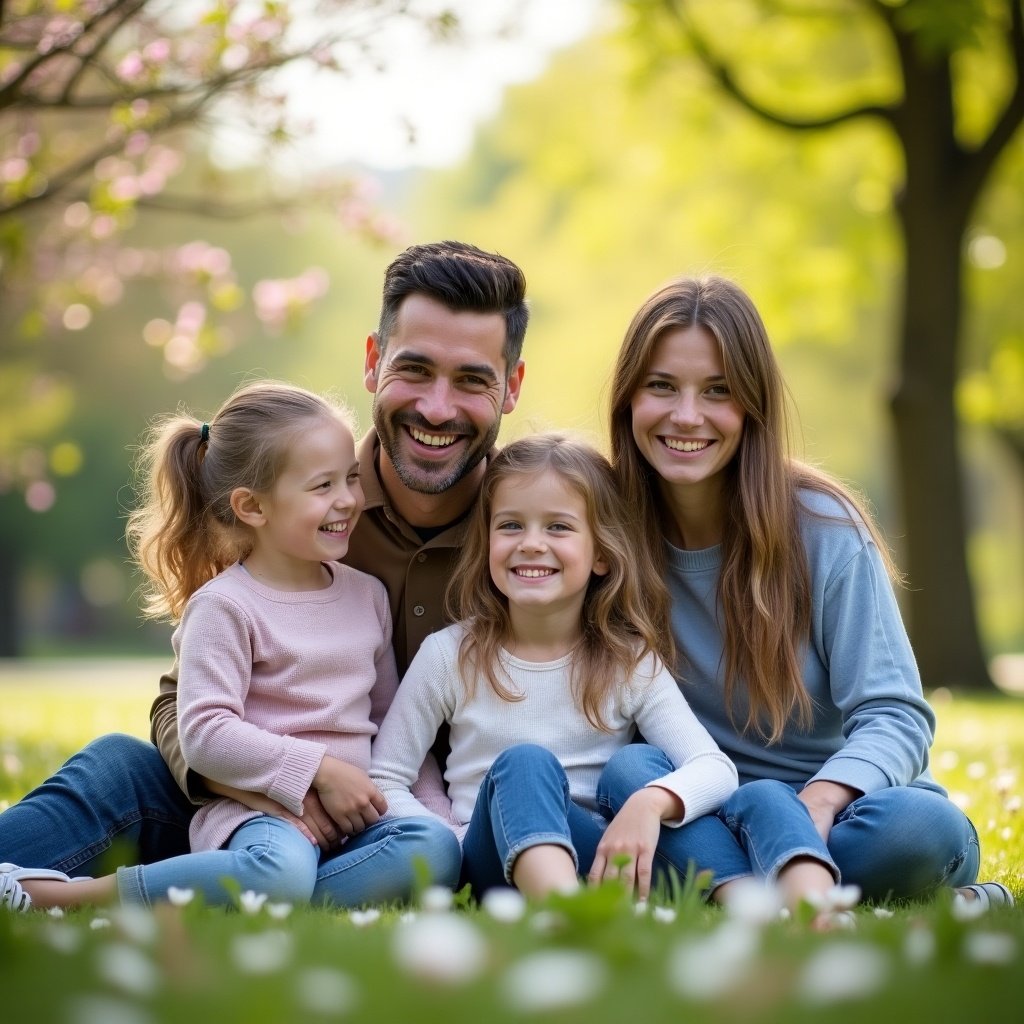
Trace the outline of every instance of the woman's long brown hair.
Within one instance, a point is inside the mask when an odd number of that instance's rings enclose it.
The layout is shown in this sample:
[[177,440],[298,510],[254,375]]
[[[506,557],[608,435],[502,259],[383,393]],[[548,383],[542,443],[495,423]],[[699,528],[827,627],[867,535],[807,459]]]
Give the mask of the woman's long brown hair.
[[742,437],[736,455],[725,471],[722,569],[717,590],[724,643],[725,696],[731,710],[738,685],[746,690],[749,711],[743,730],[755,729],[770,743],[778,740],[792,717],[804,729],[809,726],[813,709],[802,678],[802,664],[809,636],[811,608],[809,571],[800,529],[800,489],[809,489],[832,496],[862,517],[893,579],[899,579],[888,550],[863,502],[835,479],[790,457],[785,386],[763,323],[750,298],[731,281],[715,276],[674,280],[658,290],[641,305],[626,331],[613,374],[610,415],[611,454],[619,485],[630,506],[638,509],[646,535],[661,540],[666,509],[659,476],[641,455],[633,436],[631,403],[647,372],[654,348],[667,333],[697,326],[709,332],[719,347],[730,392],[745,414]]

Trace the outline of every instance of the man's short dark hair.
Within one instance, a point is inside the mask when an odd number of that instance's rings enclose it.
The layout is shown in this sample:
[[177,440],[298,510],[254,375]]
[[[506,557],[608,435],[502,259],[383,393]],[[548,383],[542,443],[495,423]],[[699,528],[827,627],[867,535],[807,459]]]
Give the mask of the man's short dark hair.
[[498,313],[505,317],[506,334],[503,354],[509,371],[519,362],[529,314],[525,299],[526,280],[523,271],[512,261],[498,254],[486,252],[470,244],[456,241],[444,241],[411,246],[394,259],[386,270],[377,342],[383,351],[395,327],[400,305],[409,295],[422,294],[457,312]]

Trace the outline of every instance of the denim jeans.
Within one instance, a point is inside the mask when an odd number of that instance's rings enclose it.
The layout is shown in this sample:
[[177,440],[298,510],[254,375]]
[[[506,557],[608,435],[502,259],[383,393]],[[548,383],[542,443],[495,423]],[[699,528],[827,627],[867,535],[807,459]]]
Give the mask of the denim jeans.
[[250,890],[267,895],[271,900],[298,903],[308,903],[316,882],[319,850],[292,825],[279,818],[262,816],[249,820],[237,828],[224,848],[197,852],[169,858],[150,865],[122,866],[117,871],[118,892],[122,903],[134,903],[148,906],[166,899],[169,887],[193,889],[202,895],[207,905],[226,905],[232,902],[230,891],[221,883],[226,876],[234,879],[243,891]]
[[[69,759],[54,775],[0,815],[0,859],[24,866],[52,868],[74,875],[102,876],[125,864],[152,865],[190,852],[188,829],[195,808],[179,788],[155,745],[121,733],[98,738]],[[331,855],[317,867],[312,900],[348,906],[405,898],[413,889],[414,863],[421,858],[436,884],[454,886],[458,881],[461,855],[455,835],[440,821],[430,818],[406,818],[379,822],[352,839],[339,853]],[[146,894],[164,893],[169,884],[193,887],[155,875],[144,883]],[[212,902],[223,902],[224,893],[222,887],[214,892]],[[288,825],[309,851],[316,852],[308,841]],[[125,887],[139,885],[124,879]],[[218,877],[233,872],[220,869]]]
[[263,816],[248,820],[235,831],[224,848],[174,857],[149,865],[118,868],[116,877],[121,902],[149,904],[164,899],[170,886],[193,889],[201,893],[208,906],[232,903],[229,891],[221,882],[226,876],[234,879],[242,889],[265,894],[273,901],[327,903],[346,907],[409,900],[416,884],[415,860],[421,858],[432,882],[451,887],[458,882],[461,855],[455,834],[439,820],[422,817],[378,822],[348,841],[340,851],[321,862],[319,848],[311,844],[292,824],[275,817]]
[[511,885],[514,861],[527,848],[546,844],[562,846],[573,857],[578,873],[585,874],[590,868],[606,824],[599,815],[580,806],[571,799],[565,771],[556,757],[543,747],[532,744],[522,744],[505,749],[494,761],[484,777],[463,843],[463,882],[469,882],[477,896],[491,888]]
[[46,867],[78,875],[99,876],[110,872],[120,863],[148,863],[189,852],[188,827],[195,808],[180,789],[155,745],[125,734],[109,734],[96,739],[70,758],[55,774],[0,815],[0,859],[28,867]]
[[[855,800],[836,817],[826,845],[822,842],[803,804],[796,797],[799,788],[774,780],[758,780],[742,784],[719,811],[673,831],[659,844],[657,857],[683,873],[689,864],[713,872],[712,888],[747,874],[773,879],[790,859],[804,854],[818,858],[842,883],[859,885],[864,899],[902,899],[928,896],[941,886],[963,886],[976,880],[980,857],[977,833],[969,819],[949,800],[937,792],[911,787],[895,787],[870,793]],[[673,768],[661,750],[642,744],[633,744],[629,756],[610,763],[602,779],[602,810],[613,814],[632,792]]]
[[462,857],[459,841],[452,829],[437,818],[423,816],[386,819],[378,822],[349,840],[341,850],[319,864],[312,902],[350,907],[408,900],[414,893],[421,869],[431,884],[452,888],[458,886]]

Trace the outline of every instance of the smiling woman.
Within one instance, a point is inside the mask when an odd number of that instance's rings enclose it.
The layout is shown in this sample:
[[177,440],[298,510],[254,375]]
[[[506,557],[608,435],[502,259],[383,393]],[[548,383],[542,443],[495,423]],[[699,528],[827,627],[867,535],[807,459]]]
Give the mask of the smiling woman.
[[[785,387],[762,320],[749,297],[732,281],[710,277],[670,281],[645,300],[627,328],[615,368],[611,412],[612,451],[621,488],[637,513],[670,589],[680,682],[699,718],[738,767],[741,785],[719,811],[692,826],[678,871],[691,862],[712,872],[711,897],[728,904],[742,879],[753,874],[777,884],[794,910],[806,899],[819,901],[841,880],[873,900],[926,897],[944,887],[998,893],[973,886],[980,863],[977,831],[928,771],[935,716],[925,697],[891,582],[899,577],[867,510],[846,487],[790,457],[786,450]],[[656,758],[633,777],[633,787],[646,784],[664,768]]]

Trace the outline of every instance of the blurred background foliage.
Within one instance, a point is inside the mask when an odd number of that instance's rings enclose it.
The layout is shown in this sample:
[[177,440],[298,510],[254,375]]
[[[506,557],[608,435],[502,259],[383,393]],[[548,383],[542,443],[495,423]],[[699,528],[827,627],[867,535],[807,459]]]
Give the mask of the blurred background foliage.
[[[383,268],[406,243],[457,237],[513,257],[527,272],[532,308],[523,399],[503,428],[504,440],[547,427],[576,428],[603,442],[609,369],[631,313],[654,287],[675,274],[721,273],[739,280],[760,307],[782,361],[796,407],[794,449],[866,492],[899,556],[904,541],[889,404],[896,384],[902,245],[893,204],[903,171],[900,150],[884,123],[856,119],[822,132],[794,132],[760,121],[723,96],[680,37],[655,16],[652,4],[608,1],[590,36],[555,56],[537,79],[511,88],[465,159],[450,168],[382,173],[369,188],[362,168],[343,168],[345,202],[331,211],[265,199],[253,217],[202,216],[198,205],[168,210],[137,208],[120,241],[138,251],[165,252],[200,238],[208,251],[230,253],[230,272],[219,309],[206,281],[204,331],[188,367],[167,361],[167,325],[177,329],[190,284],[153,275],[131,280],[116,303],[88,302],[87,323],[29,315],[31,303],[16,293],[11,249],[0,266],[0,567],[8,630],[2,655],[167,651],[168,629],[140,623],[122,537],[133,448],[152,417],[181,405],[209,414],[240,380],[259,375],[280,377],[344,395],[367,426],[370,400],[362,385],[363,343],[376,322]],[[1003,151],[971,218],[964,251],[965,316],[961,334],[957,404],[970,531],[968,553],[983,648],[988,656],[1024,650],[1024,322],[1020,300],[1024,259],[1024,133],[1018,131]],[[894,60],[873,59],[885,47],[871,21],[779,18],[746,34],[731,28],[728,42],[767,102],[801,96],[809,118],[840,105],[891,102],[899,88]],[[992,27],[1008,20],[1016,0],[979,0],[936,9],[983,8],[983,17],[923,21],[937,33],[956,33],[958,82],[956,128],[964,139],[981,138],[1016,83],[1011,58]],[[209,139],[189,135],[178,180],[192,196],[260,199],[276,189],[264,166],[226,169],[211,158]],[[280,316],[260,315],[257,284],[298,280],[312,268],[327,290]],[[781,4],[728,2],[718,25],[742,25],[746,8],[770,14]],[[854,11],[855,0],[804,5]],[[883,4],[912,16],[922,2]],[[29,485],[42,481],[53,490],[33,501]]]

